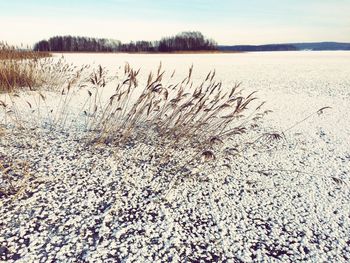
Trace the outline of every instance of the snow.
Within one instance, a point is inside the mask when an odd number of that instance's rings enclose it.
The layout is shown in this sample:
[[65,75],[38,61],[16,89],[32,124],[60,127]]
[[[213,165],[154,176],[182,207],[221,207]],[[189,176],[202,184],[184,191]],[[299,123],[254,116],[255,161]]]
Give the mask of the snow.
[[[126,61],[135,68],[141,68],[140,82],[146,81],[150,70],[156,71],[160,61],[169,76],[175,68],[177,78],[184,79],[190,66],[194,64],[194,79],[199,82],[211,70],[216,69],[216,78],[223,81],[223,86],[230,88],[239,81],[247,93],[257,90],[259,98],[267,101],[265,108],[273,110],[264,120],[261,129],[225,141],[218,151],[216,161],[207,163],[197,163],[195,167],[186,167],[186,156],[191,156],[191,150],[172,152],[170,163],[161,166],[156,156],[162,149],[145,142],[118,148],[102,145],[92,146],[87,143],[83,130],[33,130],[24,132],[16,129],[5,130],[0,140],[0,157],[28,163],[29,177],[25,182],[22,194],[13,198],[0,196],[0,259],[10,262],[58,261],[115,262],[273,262],[277,261],[346,262],[350,261],[350,142],[350,52],[335,52],[279,52],[218,54],[65,54],[67,61],[77,65],[88,64],[105,66],[111,73],[122,69]],[[257,138],[261,132],[283,131],[325,106],[333,107],[320,115],[316,114],[285,133],[284,140],[269,142],[261,139],[251,147],[241,145]],[[38,119],[22,102],[23,116],[29,123]],[[56,94],[45,93],[50,108],[59,103]],[[77,98],[70,111],[74,117],[80,108],[81,98]],[[32,94],[27,94],[25,99],[33,101]],[[5,183],[1,172],[0,184]],[[3,117],[0,112],[0,122],[4,123]]]

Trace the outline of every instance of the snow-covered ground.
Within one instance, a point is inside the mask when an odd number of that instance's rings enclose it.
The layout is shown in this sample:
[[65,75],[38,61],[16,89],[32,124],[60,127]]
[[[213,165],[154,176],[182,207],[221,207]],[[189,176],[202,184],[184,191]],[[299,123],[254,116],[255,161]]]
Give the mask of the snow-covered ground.
[[[7,164],[11,160],[28,172],[21,180],[24,186],[16,198],[0,196],[0,260],[26,262],[297,262],[303,260],[307,262],[349,262],[350,256],[350,52],[267,52],[263,53],[218,54],[143,54],[65,54],[67,61],[77,65],[92,64],[105,66],[110,72],[121,71],[126,61],[135,68],[141,68],[140,84],[146,80],[150,70],[156,70],[160,61],[169,75],[175,70],[179,80],[186,76],[189,66],[194,65],[194,79],[200,82],[210,70],[216,69],[216,78],[223,81],[224,87],[230,88],[239,81],[247,92],[258,90],[258,98],[268,101],[264,107],[274,111],[265,117],[261,129],[224,142],[214,162],[201,164],[196,169],[188,171],[186,156],[191,156],[191,148],[173,153],[167,165],[159,165],[158,153],[164,150],[146,142],[118,149],[101,145],[93,147],[85,144],[76,133],[54,131],[48,132],[42,131],[0,130],[0,157]],[[241,143],[254,140],[262,132],[282,132],[324,106],[333,107],[315,115],[284,133],[285,139],[277,141],[262,140],[251,146],[240,148]],[[184,164],[172,166],[175,161]],[[0,184],[6,182],[2,176]]]

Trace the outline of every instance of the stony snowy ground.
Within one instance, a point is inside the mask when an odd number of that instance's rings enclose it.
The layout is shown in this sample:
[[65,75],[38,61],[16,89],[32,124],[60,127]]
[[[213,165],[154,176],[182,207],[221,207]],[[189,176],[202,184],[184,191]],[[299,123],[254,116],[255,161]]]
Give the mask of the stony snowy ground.
[[[67,59],[78,64],[93,63],[105,65],[112,71],[127,61],[136,67],[141,65],[145,79],[149,70],[156,68],[160,60],[168,71],[176,69],[179,76],[186,74],[187,67],[194,63],[195,77],[200,79],[211,69],[216,69],[218,78],[228,85],[240,80],[248,91],[259,90],[259,95],[274,112],[267,116],[261,129],[227,141],[218,150],[216,162],[187,164],[195,153],[190,149],[171,152],[171,158],[165,161],[159,158],[164,149],[147,142],[139,142],[120,148],[87,144],[83,133],[37,130],[28,131],[0,129],[0,158],[5,165],[16,166],[20,172],[12,171],[21,192],[12,197],[0,196],[0,260],[24,262],[299,262],[348,262],[350,258],[350,116],[350,52],[278,52],[263,53],[195,55],[67,55]],[[263,140],[249,147],[239,147],[244,142],[252,141],[265,131],[282,131],[325,105],[333,107],[320,116],[316,115],[285,133],[285,139],[271,142]],[[0,184],[6,184],[5,179],[1,173]]]

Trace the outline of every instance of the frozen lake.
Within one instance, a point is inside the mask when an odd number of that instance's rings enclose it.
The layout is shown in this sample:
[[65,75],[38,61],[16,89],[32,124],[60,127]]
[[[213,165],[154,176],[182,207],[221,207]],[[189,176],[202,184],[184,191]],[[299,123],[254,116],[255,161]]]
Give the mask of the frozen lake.
[[141,68],[141,73],[146,75],[152,70],[156,70],[161,61],[164,69],[170,74],[175,70],[177,74],[181,77],[186,74],[189,67],[193,64],[195,77],[200,79],[206,76],[209,71],[215,69],[217,74],[218,79],[229,85],[236,82],[243,82],[244,86],[251,89],[255,89],[263,91],[270,90],[287,90],[292,93],[294,93],[301,89],[311,95],[317,94],[322,90],[328,95],[343,95],[343,97],[348,97],[350,93],[349,89],[344,88],[350,86],[350,52],[342,51],[336,51],[328,52],[325,51],[321,52],[270,52],[211,54],[100,54],[64,54],[67,60],[76,64],[93,64],[105,66],[111,70],[115,70],[127,62],[134,68]]
[[231,88],[235,83],[242,82],[242,86],[247,92],[257,90],[259,99],[267,101],[267,107],[275,112],[269,118],[273,118],[272,123],[282,129],[293,122],[313,111],[325,106],[333,107],[331,115],[322,124],[343,139],[349,137],[350,121],[349,113],[350,89],[350,52],[343,51],[299,52],[260,52],[216,54],[97,54],[86,53],[82,54],[64,54],[67,61],[79,65],[84,64],[105,66],[110,72],[121,71],[127,61],[132,67],[141,69],[140,78],[140,84],[145,81],[150,71],[156,71],[160,61],[169,77],[175,69],[176,77],[180,80],[186,76],[190,65],[194,66],[193,77],[199,82],[205,78],[208,72],[215,69],[217,79],[223,82],[224,86]]

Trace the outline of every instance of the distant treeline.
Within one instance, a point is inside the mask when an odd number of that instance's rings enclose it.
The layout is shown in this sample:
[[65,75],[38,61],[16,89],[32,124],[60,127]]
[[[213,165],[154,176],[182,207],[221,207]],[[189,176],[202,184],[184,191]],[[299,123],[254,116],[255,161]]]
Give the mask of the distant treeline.
[[105,39],[85,37],[63,36],[56,36],[49,39],[40,41],[34,45],[34,51],[55,51],[60,52],[64,51],[73,52],[163,52],[186,51],[200,51],[217,50],[217,44],[214,40],[204,37],[202,33],[198,32],[183,32],[175,36],[162,38],[160,41],[139,41],[127,43],[122,43],[118,40]]

